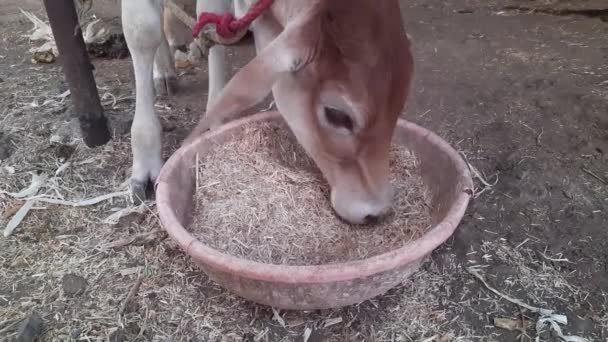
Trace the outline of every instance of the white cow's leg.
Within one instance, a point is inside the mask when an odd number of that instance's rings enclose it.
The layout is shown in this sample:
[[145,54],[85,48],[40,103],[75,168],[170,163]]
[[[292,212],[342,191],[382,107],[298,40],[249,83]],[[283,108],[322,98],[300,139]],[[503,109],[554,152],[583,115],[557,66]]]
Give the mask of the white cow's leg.
[[153,66],[156,53],[163,39],[161,15],[162,11],[161,4],[163,0],[122,0],[122,22],[124,35],[133,60],[136,88],[136,105],[135,114],[131,129],[131,140],[133,159],[131,185],[135,201],[145,199],[145,191],[149,181],[154,180],[158,175],[163,163],[161,156],[161,126],[154,107]]
[[175,93],[177,81],[174,59],[174,53],[167,41],[164,31],[160,29],[161,35],[160,46],[157,48],[154,63],[153,76],[155,89],[158,95],[171,95]]
[[[208,73],[209,81],[208,88],[207,111],[210,107],[210,104],[217,99],[218,95],[222,90],[227,82],[226,59],[226,47],[219,45],[215,45],[209,49],[208,64]],[[231,0],[197,0],[196,10],[197,16],[202,12],[211,12],[221,14],[231,10]]]

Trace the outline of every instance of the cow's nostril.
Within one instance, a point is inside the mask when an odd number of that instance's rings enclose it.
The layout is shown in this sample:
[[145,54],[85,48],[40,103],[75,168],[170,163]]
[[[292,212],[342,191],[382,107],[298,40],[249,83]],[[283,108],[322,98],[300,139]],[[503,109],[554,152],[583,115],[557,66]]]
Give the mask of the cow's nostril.
[[379,216],[373,215],[366,215],[364,219],[364,221],[366,224],[370,224],[378,222]]

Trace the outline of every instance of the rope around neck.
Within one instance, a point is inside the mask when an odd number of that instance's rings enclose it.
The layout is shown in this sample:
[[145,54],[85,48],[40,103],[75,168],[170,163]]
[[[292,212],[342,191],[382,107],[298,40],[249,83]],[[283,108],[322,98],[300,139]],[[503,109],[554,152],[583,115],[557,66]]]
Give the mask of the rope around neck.
[[274,0],[259,0],[251,6],[246,14],[242,18],[237,19],[230,13],[218,14],[207,12],[202,12],[199,16],[197,21],[192,28],[192,35],[196,38],[204,27],[208,24],[212,23],[216,25],[216,32],[220,37],[228,39],[234,37],[238,31],[249,26],[250,24],[273,4]]

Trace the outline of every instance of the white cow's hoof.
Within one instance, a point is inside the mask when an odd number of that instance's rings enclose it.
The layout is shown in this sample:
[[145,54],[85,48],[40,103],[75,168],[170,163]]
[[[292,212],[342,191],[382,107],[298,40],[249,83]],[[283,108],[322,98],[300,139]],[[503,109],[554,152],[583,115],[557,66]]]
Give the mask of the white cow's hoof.
[[134,164],[134,171],[131,175],[130,184],[131,193],[133,202],[137,205],[150,198],[154,192],[154,184],[164,163],[162,158],[153,156],[149,156],[143,160],[147,163],[138,163]]
[[144,181],[135,180],[131,178],[130,185],[131,194],[134,205],[139,205],[144,202],[145,202],[148,197],[148,193],[151,188],[151,184],[148,180]]
[[164,96],[169,96],[174,95],[177,91],[177,76],[166,76],[164,77],[154,78],[154,84],[155,90],[157,95]]

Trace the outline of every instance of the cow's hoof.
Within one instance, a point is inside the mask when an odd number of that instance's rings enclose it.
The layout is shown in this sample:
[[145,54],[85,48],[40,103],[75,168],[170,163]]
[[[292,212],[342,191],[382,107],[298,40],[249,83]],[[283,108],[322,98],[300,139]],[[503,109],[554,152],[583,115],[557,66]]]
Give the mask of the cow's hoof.
[[149,181],[140,181],[131,179],[130,186],[131,194],[134,205],[138,206],[143,203],[147,199],[147,195],[149,187]]
[[177,78],[174,76],[166,76],[164,77],[154,78],[154,84],[155,90],[157,95],[164,96],[169,96],[174,95],[177,91]]

